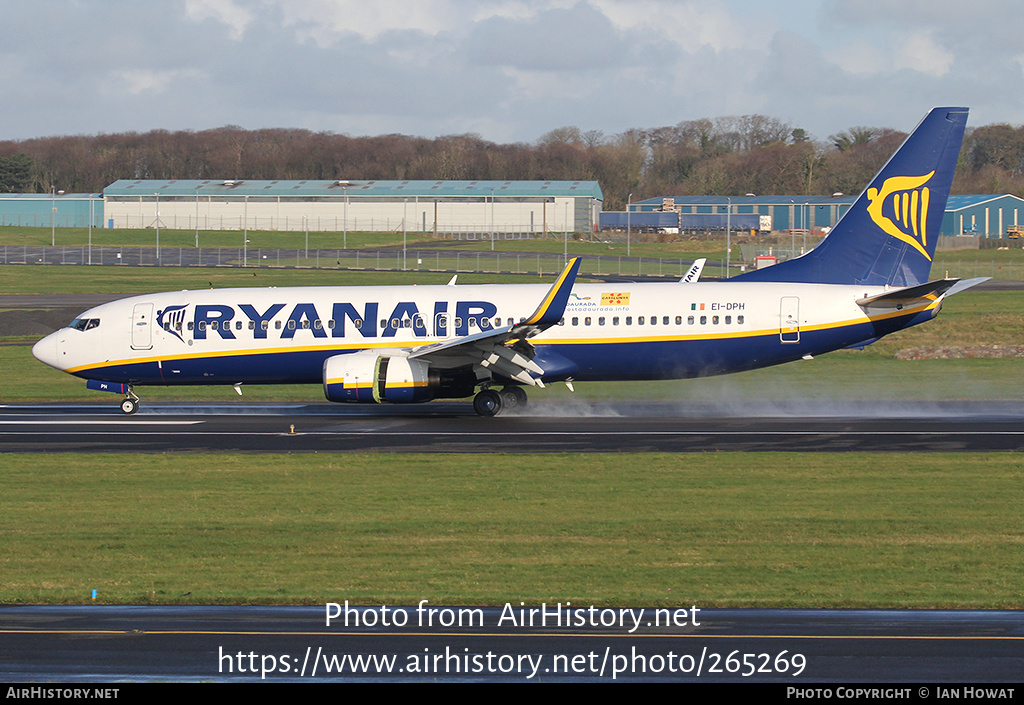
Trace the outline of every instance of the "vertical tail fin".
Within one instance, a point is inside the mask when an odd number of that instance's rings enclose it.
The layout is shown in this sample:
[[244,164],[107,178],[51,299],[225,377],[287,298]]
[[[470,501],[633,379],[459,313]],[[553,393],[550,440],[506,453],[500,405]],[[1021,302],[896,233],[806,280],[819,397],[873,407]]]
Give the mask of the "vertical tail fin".
[[933,108],[890,159],[820,245],[804,256],[736,277],[748,281],[764,281],[909,286],[927,281],[967,120],[968,108]]

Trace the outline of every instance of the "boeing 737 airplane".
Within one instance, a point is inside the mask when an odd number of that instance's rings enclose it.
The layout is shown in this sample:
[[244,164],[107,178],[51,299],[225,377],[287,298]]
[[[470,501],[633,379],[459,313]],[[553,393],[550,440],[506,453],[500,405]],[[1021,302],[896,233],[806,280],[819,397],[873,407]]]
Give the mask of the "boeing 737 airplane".
[[122,411],[129,414],[138,410],[137,388],[146,385],[234,385],[322,383],[327,400],[336,402],[403,403],[473,396],[475,412],[489,417],[527,402],[525,388],[561,381],[678,379],[729,373],[774,365],[865,343],[936,317],[944,298],[981,280],[927,279],[967,119],[966,108],[935,108],[924,119],[818,247],[803,256],[721,282],[698,282],[699,269],[679,283],[577,284],[578,259],[571,260],[552,285],[474,285],[358,287],[258,288],[167,292],[133,297],[95,307],[33,346],[33,355],[44,363],[86,380],[88,388],[123,394]]

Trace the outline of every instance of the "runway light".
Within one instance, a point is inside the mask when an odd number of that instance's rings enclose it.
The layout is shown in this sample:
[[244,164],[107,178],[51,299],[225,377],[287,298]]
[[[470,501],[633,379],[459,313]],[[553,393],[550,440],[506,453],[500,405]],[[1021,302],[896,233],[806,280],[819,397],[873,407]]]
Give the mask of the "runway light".
[[295,435],[295,427],[294,425],[290,425],[290,428],[289,435]]

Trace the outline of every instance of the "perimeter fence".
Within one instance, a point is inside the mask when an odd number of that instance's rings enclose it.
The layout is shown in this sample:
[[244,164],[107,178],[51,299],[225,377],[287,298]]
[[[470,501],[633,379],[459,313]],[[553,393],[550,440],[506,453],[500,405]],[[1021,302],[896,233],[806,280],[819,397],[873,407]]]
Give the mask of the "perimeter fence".
[[[281,248],[155,248],[96,246],[22,246],[0,245],[0,265],[56,265],[286,268],[517,274],[541,276],[558,273],[565,265],[564,254],[421,250],[395,248],[368,250]],[[660,258],[588,256],[582,260],[581,273],[595,276],[680,278],[689,270],[693,260],[678,258]],[[712,278],[725,275],[725,266],[708,263],[702,276]]]
[[[284,268],[515,274],[542,276],[559,272],[565,265],[564,254],[479,251],[462,251],[389,248],[371,249],[242,248],[144,247],[84,246],[37,246],[1,245],[0,264],[9,265],[32,264],[118,266]],[[600,277],[681,278],[692,264],[692,259],[588,255],[583,258],[580,273]],[[989,277],[997,280],[1024,281],[1024,263],[945,258],[935,260],[933,278],[946,276],[958,278]],[[726,277],[725,262],[708,261],[701,279],[717,279]],[[730,272],[733,277],[742,271],[742,263],[733,261]],[[776,250],[781,262],[791,253]]]

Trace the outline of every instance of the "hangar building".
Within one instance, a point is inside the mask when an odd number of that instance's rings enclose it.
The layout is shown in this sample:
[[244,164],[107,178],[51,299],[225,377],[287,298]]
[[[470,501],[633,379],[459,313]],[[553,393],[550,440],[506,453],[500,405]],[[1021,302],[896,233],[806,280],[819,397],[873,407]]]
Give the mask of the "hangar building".
[[597,181],[286,181],[220,180],[119,180],[104,189],[104,225],[113,228],[163,227],[177,229],[230,230],[401,231],[425,232],[439,235],[465,233],[499,233],[533,235],[568,232],[593,232],[604,200]]

